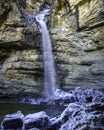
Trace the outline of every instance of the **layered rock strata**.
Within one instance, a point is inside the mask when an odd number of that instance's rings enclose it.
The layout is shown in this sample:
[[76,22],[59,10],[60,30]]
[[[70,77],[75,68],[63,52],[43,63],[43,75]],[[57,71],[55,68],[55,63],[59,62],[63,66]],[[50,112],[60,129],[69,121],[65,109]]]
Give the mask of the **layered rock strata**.
[[52,1],[48,0],[42,1],[44,0],[34,1],[36,0],[30,1],[28,0],[23,3],[22,1],[19,1],[21,5],[21,8],[18,8],[18,3],[12,0],[8,1],[9,0],[1,0],[0,3],[0,97],[13,96],[23,94],[38,94],[42,93],[43,87],[43,71],[41,41],[41,37],[37,26],[34,28],[30,20],[28,26],[21,12],[21,10],[34,15],[42,8],[44,2],[51,4],[54,2],[50,21],[48,25],[49,27],[53,45],[53,51],[57,73],[57,78],[60,88],[64,89],[68,89],[73,88],[77,86],[86,88],[103,88],[104,86],[104,25],[104,0],[76,0],[78,1],[72,0],[58,0]]
[[67,89],[72,88],[77,86],[86,88],[103,88],[104,86],[104,68],[103,70],[104,62],[104,30],[104,2],[101,0],[85,0],[87,1],[81,0],[76,1],[72,0],[67,0],[60,2],[57,0],[55,3],[52,15],[51,22],[51,27],[50,31],[52,36],[53,42],[53,47],[55,58],[59,83],[62,88]]

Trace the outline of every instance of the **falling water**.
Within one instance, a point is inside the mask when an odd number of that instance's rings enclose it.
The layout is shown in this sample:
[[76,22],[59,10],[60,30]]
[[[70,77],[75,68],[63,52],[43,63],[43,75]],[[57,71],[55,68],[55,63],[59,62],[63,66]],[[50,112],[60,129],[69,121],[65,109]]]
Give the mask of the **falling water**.
[[43,6],[42,10],[36,15],[33,13],[35,12],[31,13],[26,12],[23,8],[22,10],[21,4],[19,0],[17,0],[17,2],[18,6],[21,11],[23,15],[26,19],[26,26],[33,25],[31,26],[36,26],[36,22],[40,30],[42,37],[42,43],[43,55],[44,71],[44,95],[49,96],[55,95],[54,94],[56,90],[56,75],[55,70],[53,57],[52,50],[51,42],[49,34],[46,23],[47,23],[48,19],[50,15],[51,10],[51,6],[47,4]]
[[47,18],[46,20],[46,15],[48,15],[49,11],[49,9],[48,9],[46,10],[45,10],[41,12],[35,17],[37,22],[40,27],[40,29],[42,36],[42,42],[43,54],[44,70],[44,81],[45,93],[47,96],[51,96],[55,94],[54,93],[56,89],[56,77],[54,63],[52,51],[52,49],[50,37],[47,27],[46,22]]

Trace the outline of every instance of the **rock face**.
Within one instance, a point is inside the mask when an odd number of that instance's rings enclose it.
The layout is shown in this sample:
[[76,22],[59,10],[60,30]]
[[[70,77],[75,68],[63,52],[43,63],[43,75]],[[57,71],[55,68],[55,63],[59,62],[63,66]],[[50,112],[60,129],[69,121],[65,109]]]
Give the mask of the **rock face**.
[[[37,28],[33,27],[32,25],[30,26],[25,27],[25,23],[24,18],[21,13],[18,6],[17,7],[18,3],[17,3],[11,0],[12,1],[1,1],[0,4],[0,17],[2,18],[0,22],[1,23],[0,32],[0,93],[0,97],[9,96],[15,96],[28,93],[36,94],[39,93],[43,83],[42,80],[43,76],[42,61],[42,57],[39,48],[40,38],[40,34]],[[26,10],[28,13],[30,8],[31,4],[35,4],[36,3],[32,3],[32,1],[27,1],[26,5],[22,5],[23,3],[19,3],[24,7],[25,6],[27,7]],[[41,4],[41,0],[39,3],[39,0],[36,4],[37,10],[39,10]]]
[[15,96],[23,94],[33,94],[37,95],[42,94],[43,88],[43,67],[42,60],[41,41],[41,37],[38,28],[32,25],[31,21],[27,24],[21,12],[25,10],[26,12],[34,15],[46,4],[53,4],[53,8],[49,25],[50,32],[52,39],[54,56],[59,86],[63,89],[68,89],[76,87],[91,88],[103,88],[104,86],[104,25],[104,1],[102,0],[67,0],[28,0],[24,2],[19,0],[19,3],[14,2],[16,1],[10,0],[8,3],[8,0],[1,0],[0,3],[0,97]]
[[104,34],[104,4],[103,0],[77,0],[79,1],[73,0],[60,0],[63,2],[58,1],[55,1],[55,5],[53,11],[50,25],[51,27],[50,31],[52,36],[53,42],[53,47],[55,58],[56,64],[56,68],[60,86],[64,89],[67,89],[72,88],[77,86],[86,88],[103,88],[104,86],[104,72],[103,68],[104,64],[104,40],[103,42]]

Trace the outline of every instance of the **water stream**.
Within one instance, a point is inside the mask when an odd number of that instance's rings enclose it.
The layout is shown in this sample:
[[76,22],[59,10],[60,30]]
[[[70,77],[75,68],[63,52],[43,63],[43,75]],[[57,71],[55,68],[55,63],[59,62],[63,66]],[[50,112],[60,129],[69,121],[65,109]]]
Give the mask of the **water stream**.
[[36,105],[24,103],[9,102],[0,102],[0,123],[1,123],[5,115],[17,112],[18,111],[22,111],[24,115],[31,114],[29,113],[34,113],[42,111],[45,111],[50,117],[54,117],[60,114],[61,114],[61,113],[65,108],[66,107],[49,105],[36,104],[38,105],[34,104]]
[[48,4],[45,3],[43,6],[37,14],[37,16],[34,12],[30,13],[26,13],[28,12],[23,9],[22,10],[21,4],[19,0],[17,0],[17,3],[20,10],[24,17],[25,17],[26,21],[26,26],[31,26],[36,27],[36,23],[37,25],[38,26],[42,36],[42,45],[43,57],[44,73],[44,96],[48,97],[53,96],[55,92],[57,87],[56,82],[56,75],[54,63],[54,60],[52,52],[52,48],[49,32],[47,26],[47,22],[49,21],[51,12],[52,5]]
[[47,9],[43,11],[42,11],[35,17],[38,24],[39,24],[41,33],[42,35],[42,41],[43,55],[44,71],[44,81],[45,95],[50,96],[54,95],[56,88],[56,76],[54,64],[54,60],[52,52],[52,49],[50,37],[46,23],[46,19],[47,20],[45,17],[49,14],[49,11],[51,10]]

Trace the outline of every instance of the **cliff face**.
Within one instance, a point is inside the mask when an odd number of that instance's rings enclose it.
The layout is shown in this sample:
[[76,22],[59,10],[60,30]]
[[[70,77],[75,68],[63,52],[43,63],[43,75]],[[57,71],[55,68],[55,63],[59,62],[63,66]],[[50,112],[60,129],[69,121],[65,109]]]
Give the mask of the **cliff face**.
[[67,89],[75,87],[85,87],[93,88],[91,87],[99,88],[103,88],[104,86],[104,34],[104,1],[102,0],[85,0],[87,1],[81,0],[67,0],[62,2],[56,1],[53,12],[51,22],[51,29],[50,29],[53,41],[57,71],[59,82],[60,83],[62,88]]
[[[55,63],[57,74],[59,86],[64,89],[68,89],[76,87],[103,88],[104,86],[104,39],[104,0],[85,0],[87,1],[81,0],[57,0],[53,1],[49,0],[45,0],[46,3],[51,4],[51,2],[54,2],[49,27],[52,40]],[[42,56],[40,34],[37,27],[33,27],[31,23],[29,24],[26,29],[24,25],[25,21],[21,13],[20,7],[19,10],[17,4],[14,0],[1,0],[0,3],[0,97],[7,96],[12,96],[29,93],[33,93],[38,94],[42,93],[43,89],[43,71]],[[43,4],[44,0],[32,0],[20,4],[27,12],[36,14],[39,10]]]
[[[0,31],[0,96],[14,96],[19,94],[20,95],[26,93],[36,93],[34,94],[40,93],[41,86],[42,88],[43,86],[43,78],[43,72],[40,51],[39,47],[40,39],[40,34],[37,28],[33,27],[31,24],[25,27],[25,22],[24,18],[21,13],[21,8],[18,9],[18,5],[15,1],[11,0],[12,1],[6,1],[2,0],[0,3],[0,15],[1,19],[0,24],[1,24]],[[27,1],[27,3],[22,3],[24,2],[18,3],[29,13],[33,12],[31,10],[32,6],[36,4],[34,13],[38,13],[41,3],[42,5],[42,0],[32,3],[32,1]]]

